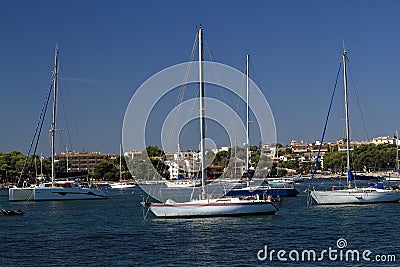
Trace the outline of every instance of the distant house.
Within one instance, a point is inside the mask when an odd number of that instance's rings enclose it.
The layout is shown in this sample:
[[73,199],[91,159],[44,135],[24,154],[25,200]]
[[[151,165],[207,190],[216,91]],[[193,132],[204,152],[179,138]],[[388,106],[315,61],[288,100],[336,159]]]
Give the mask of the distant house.
[[184,151],[180,151],[178,152],[170,153],[166,153],[165,155],[165,159],[171,161],[182,160],[186,159],[191,160],[195,160],[195,161],[199,159],[199,154],[201,153],[191,151],[187,151],[183,152]]
[[274,158],[275,157],[277,148],[274,146],[269,145],[271,144],[264,144],[261,148],[261,155],[266,156],[270,158]]
[[127,157],[131,159],[135,159],[143,157],[142,156],[142,152],[140,151],[128,151],[130,152],[126,152],[125,151],[124,156]]
[[308,151],[309,144],[307,142],[301,141],[299,144],[296,140],[292,140],[291,142],[291,146],[293,153],[304,153]]
[[320,147],[321,144],[321,146],[320,152],[328,152],[329,150],[329,145],[327,143],[323,143],[322,146],[321,143],[318,141],[314,144],[310,145],[310,151],[313,152],[318,152],[318,151]]
[[197,152],[177,152],[175,153],[169,153],[165,154],[165,165],[169,166],[168,170],[170,174],[170,179],[178,179],[178,177],[189,178],[195,176],[197,176],[200,170],[200,164],[198,154]]
[[372,143],[376,145],[383,144],[396,144],[396,139],[394,137],[388,136],[378,136],[380,137],[376,137],[372,139]]
[[75,152],[69,151],[66,153],[61,153],[55,156],[56,160],[63,160],[67,161],[68,167],[67,165],[68,171],[72,172],[77,171],[92,171],[94,167],[94,166],[107,159],[111,159],[116,157],[116,155],[112,154],[102,154],[99,152],[94,152],[90,153],[86,152],[81,152],[77,153]]
[[[338,147],[338,151],[346,151],[347,149],[347,142],[346,144],[345,140],[340,140],[336,142],[336,146]],[[355,150],[353,149],[357,147],[362,143],[360,143],[356,141],[351,141],[349,145],[349,150]],[[334,147],[334,145],[330,145],[333,147]]]

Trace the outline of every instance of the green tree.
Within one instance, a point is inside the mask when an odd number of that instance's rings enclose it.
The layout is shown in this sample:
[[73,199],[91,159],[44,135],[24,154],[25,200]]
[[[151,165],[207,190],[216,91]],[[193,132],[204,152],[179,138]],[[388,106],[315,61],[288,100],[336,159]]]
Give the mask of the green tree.
[[288,161],[282,161],[278,163],[278,167],[283,168],[298,170],[299,168],[299,161],[297,160],[290,160]]
[[220,151],[215,154],[215,157],[212,163],[212,164],[221,166],[226,167],[228,165],[230,156],[230,152],[228,151]]
[[118,180],[119,177],[118,172],[118,171],[112,161],[106,160],[104,160],[98,164],[94,166],[93,174],[93,178],[97,180],[105,179],[106,180]]
[[344,172],[344,168],[346,165],[346,152],[342,151],[336,151],[334,152],[330,152],[325,154],[323,158],[323,163],[325,171],[326,170],[330,170],[334,173],[342,173]]
[[55,163],[55,168],[57,172],[67,172],[67,162],[65,158],[63,158],[59,160]]
[[[356,147],[350,154],[351,168],[355,171],[359,172],[370,171],[376,171],[390,169],[394,169],[396,161],[395,158],[396,148],[389,144],[382,144],[378,145],[370,144],[366,144]],[[334,151],[324,154],[324,170],[330,170],[333,172],[344,172],[346,167],[346,151]]]
[[152,158],[153,157],[161,157],[165,155],[164,151],[158,148],[158,146],[148,146],[145,151],[147,153],[148,157]]
[[119,172],[120,168],[120,158],[121,158],[122,167],[121,171],[122,179],[127,180],[132,179],[132,176],[129,171],[126,160],[125,156],[119,157],[121,156],[117,155],[117,157],[112,161],[114,165]]
[[12,176],[16,176],[20,174],[22,170],[25,161],[25,157],[21,152],[15,151],[11,151],[13,152],[4,153],[0,153],[0,170],[3,172],[7,171],[7,174]]

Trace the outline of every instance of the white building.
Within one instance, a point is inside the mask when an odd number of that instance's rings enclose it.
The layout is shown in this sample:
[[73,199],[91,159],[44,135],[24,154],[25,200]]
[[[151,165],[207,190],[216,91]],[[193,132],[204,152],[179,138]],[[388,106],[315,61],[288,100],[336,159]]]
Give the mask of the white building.
[[372,143],[376,145],[383,144],[396,144],[396,139],[394,137],[386,136],[378,136],[380,137],[376,137],[372,139]]
[[167,153],[165,156],[166,160],[165,163],[169,168],[170,179],[178,179],[178,177],[182,177],[187,178],[197,175],[200,169],[199,152],[188,151],[184,152]]

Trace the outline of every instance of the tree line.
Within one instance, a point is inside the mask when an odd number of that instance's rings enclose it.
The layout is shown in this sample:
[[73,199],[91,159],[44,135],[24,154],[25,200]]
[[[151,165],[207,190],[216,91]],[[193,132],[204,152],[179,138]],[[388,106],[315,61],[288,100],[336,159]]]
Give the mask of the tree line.
[[[364,144],[355,148],[351,152],[350,157],[351,166],[354,171],[361,172],[386,171],[396,170],[396,153],[397,148],[392,145],[388,144],[381,144],[377,145],[371,144]],[[337,151],[337,150],[325,154],[324,159],[324,169],[329,170],[333,173],[341,173],[345,172],[346,164],[346,151]]]
[[[37,155],[33,155],[29,156],[25,166],[24,172],[22,172],[26,157],[21,152],[15,151],[5,153],[0,153],[0,183],[5,183],[7,182],[16,183],[20,176],[25,179],[34,178],[43,171],[44,175],[50,176],[51,172],[51,162],[50,158],[41,158]],[[354,171],[359,172],[367,172],[387,170],[396,170],[396,149],[393,145],[387,144],[373,145],[375,144],[365,144],[357,147],[351,152],[351,166]],[[122,179],[129,179],[133,177],[153,176],[157,172],[164,178],[169,179],[169,168],[165,163],[165,152],[156,146],[149,146],[142,152],[142,156],[134,159],[122,157]],[[256,169],[258,165],[259,173],[255,174],[261,177],[283,175],[288,173],[282,169],[294,169],[297,173],[306,174],[310,174],[314,166],[314,162],[302,162],[297,158],[293,160],[274,162],[269,158],[261,155],[261,146],[251,146],[250,166]],[[118,155],[115,159],[107,159],[97,164],[89,174],[93,178],[97,180],[118,181],[120,174],[119,166],[120,158]],[[326,152],[323,158],[323,169],[319,163],[318,169],[335,173],[344,173],[346,166],[346,151],[336,151]],[[226,167],[234,162],[230,162],[235,156],[231,148],[226,151],[220,151],[214,154],[211,150],[207,151],[206,158],[207,165],[211,164]],[[236,147],[236,157],[241,159],[245,159],[245,148]],[[66,162],[62,161],[56,162],[56,171],[66,171]]]
[[[38,155],[33,155],[29,156],[25,164],[26,156],[18,151],[11,151],[13,152],[1,153],[0,151],[0,184],[11,183],[17,183],[19,179],[34,181],[36,177],[42,175],[49,177],[51,176],[51,158],[45,157],[40,158]],[[97,164],[89,174],[90,177],[99,180],[117,181],[119,178],[119,167],[120,157],[118,156],[114,159],[107,159]],[[55,162],[56,172],[66,172],[67,168],[67,164],[65,158]],[[124,156],[122,159],[122,179],[131,179],[132,177],[129,173]]]
[[[350,151],[350,161],[351,169],[356,172],[392,171],[396,171],[396,152],[397,148],[390,144],[381,144],[377,145],[373,144],[363,144]],[[336,147],[323,155],[323,164],[321,164],[321,159],[320,157],[317,170],[321,170],[335,174],[341,174],[346,172],[347,162],[347,153],[345,150],[339,151],[337,147]],[[301,153],[292,160],[284,161],[280,160],[277,164],[278,169],[282,169],[284,168],[296,170],[296,173],[301,174],[310,174],[314,167],[315,161],[300,161],[299,158],[302,154]],[[287,174],[287,171],[282,170],[279,174],[283,175]],[[286,152],[290,154],[290,150]]]

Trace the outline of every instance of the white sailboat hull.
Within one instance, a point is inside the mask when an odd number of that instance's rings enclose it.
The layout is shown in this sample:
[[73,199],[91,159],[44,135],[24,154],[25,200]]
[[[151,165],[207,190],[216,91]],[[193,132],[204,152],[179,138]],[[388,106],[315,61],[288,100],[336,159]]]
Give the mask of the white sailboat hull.
[[371,188],[355,188],[353,189],[349,189],[326,191],[312,191],[311,194],[312,198],[316,201],[316,203],[321,205],[340,204],[360,204],[373,203],[392,202],[396,202],[400,201],[400,191],[398,190],[375,189]]
[[113,189],[122,189],[133,188],[137,185],[130,183],[117,183],[113,184],[110,184],[110,187]]
[[180,218],[203,217],[237,216],[261,214],[274,214],[279,209],[272,201],[266,200],[241,200],[237,198],[222,198],[218,199],[201,200],[179,203],[157,203],[153,203],[149,204],[151,210],[157,218]]
[[187,188],[201,186],[201,182],[165,182],[166,186],[169,188]]
[[98,189],[84,188],[74,187],[76,188],[48,187],[35,187],[31,188],[9,188],[9,201],[41,201],[64,200],[81,200],[102,199],[106,199],[107,195],[103,191]]
[[393,177],[385,177],[385,181],[392,181],[399,182],[400,180],[400,176],[395,176]]

